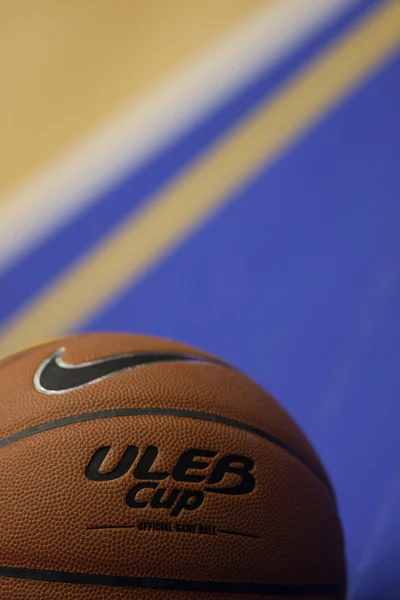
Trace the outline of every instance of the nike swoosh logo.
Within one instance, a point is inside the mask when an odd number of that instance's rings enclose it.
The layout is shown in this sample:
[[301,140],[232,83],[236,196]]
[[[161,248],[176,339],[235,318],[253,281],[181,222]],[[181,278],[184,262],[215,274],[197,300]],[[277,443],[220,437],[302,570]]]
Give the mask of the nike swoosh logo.
[[208,364],[228,367],[221,361],[209,359],[198,356],[181,353],[168,353],[154,352],[123,354],[75,365],[67,363],[61,358],[65,350],[63,346],[41,364],[34,377],[34,383],[37,390],[42,393],[49,394],[61,394],[99,382],[115,374],[147,365],[168,362],[184,362]]

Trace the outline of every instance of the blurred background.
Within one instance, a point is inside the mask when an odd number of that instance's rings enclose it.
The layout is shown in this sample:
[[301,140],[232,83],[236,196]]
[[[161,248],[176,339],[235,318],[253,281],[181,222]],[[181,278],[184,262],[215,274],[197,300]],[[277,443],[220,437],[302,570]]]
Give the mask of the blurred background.
[[352,600],[396,599],[400,598],[400,407],[400,3],[396,0],[205,0],[57,0],[2,0],[0,26],[0,356],[71,331],[122,330],[171,337],[202,347],[239,366],[276,396],[305,430],[321,456],[334,482],[345,531]]

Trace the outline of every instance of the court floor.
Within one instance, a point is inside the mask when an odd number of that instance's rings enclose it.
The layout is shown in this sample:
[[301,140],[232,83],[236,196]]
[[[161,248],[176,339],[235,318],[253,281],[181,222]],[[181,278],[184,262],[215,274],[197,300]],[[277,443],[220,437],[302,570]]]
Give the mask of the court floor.
[[[400,438],[398,433],[400,380],[400,163],[400,4],[395,1],[352,1],[273,65],[264,68],[136,165],[128,168],[110,184],[99,189],[83,210],[69,214],[0,268],[0,355],[24,345],[71,331],[126,330],[180,339],[206,349],[241,368],[276,396],[304,429],[323,459],[336,489],[346,538],[351,600],[395,600],[400,598]],[[57,129],[39,136],[34,123],[28,144],[35,146],[31,135],[38,135],[38,155],[25,147],[18,161],[17,148],[26,138],[21,121],[9,150],[4,143],[1,150],[6,166],[0,182],[5,206],[9,191],[61,148],[68,147],[135,92],[122,75],[129,67],[125,64],[109,83],[120,95],[104,94],[104,103],[86,121],[77,105]],[[230,6],[221,2],[221,14],[211,25],[199,17],[198,37],[185,38],[161,68],[158,58],[148,59],[153,72],[147,77],[160,78],[157,68],[167,71],[183,52],[194,52],[219,37],[263,3],[234,0]],[[158,31],[164,18],[138,2]],[[169,0],[171,11],[188,10],[187,4]],[[85,110],[90,114],[93,97],[85,93]],[[56,96],[48,96],[53,111]],[[64,95],[63,87],[51,93]],[[140,85],[149,86],[143,75]],[[117,58],[108,67],[113,72]],[[122,53],[132,55],[131,46]]]

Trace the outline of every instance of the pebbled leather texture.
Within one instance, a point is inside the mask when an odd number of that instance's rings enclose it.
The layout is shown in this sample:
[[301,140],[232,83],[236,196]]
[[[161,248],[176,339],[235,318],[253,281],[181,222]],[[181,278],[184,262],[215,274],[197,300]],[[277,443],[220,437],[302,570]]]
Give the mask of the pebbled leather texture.
[[[34,387],[34,376],[41,363],[64,346],[63,360],[73,365],[121,354],[137,352],[183,353],[215,360],[213,356],[184,344],[161,339],[125,334],[87,334],[44,343],[0,362],[0,445],[1,490],[0,501],[0,600],[63,598],[75,600],[96,598],[100,600],[178,598],[188,594],[203,599],[220,596],[222,582],[236,587],[237,593],[223,592],[224,599],[253,597],[254,589],[242,594],[240,585],[255,584],[291,586],[299,593],[301,586],[332,586],[302,597],[343,599],[345,575],[343,540],[334,497],[325,471],[307,439],[282,407],[268,394],[238,370],[210,363],[174,361],[150,364],[116,374],[82,388],[55,395],[42,394]],[[204,498],[198,508],[185,507],[175,516],[172,508],[154,508],[150,503],[154,493],[162,487],[165,499],[172,492]],[[243,464],[225,457],[245,457],[254,465],[250,472],[255,484],[249,493],[214,493],[211,489],[239,487]],[[183,469],[183,479],[194,475],[202,481],[176,480],[172,473],[184,452],[200,450],[192,468]],[[101,480],[101,474],[115,470],[128,447],[133,446],[131,467],[114,480]],[[110,448],[99,468],[99,480],[89,479],[86,470],[96,451],[105,447]],[[135,469],[150,446],[153,458],[146,479],[135,479]],[[137,509],[126,502],[131,489],[139,484],[154,484],[137,493],[136,500],[147,505]],[[211,591],[184,591],[185,582],[209,582],[215,586]],[[229,466],[220,482],[208,483],[220,460]],[[40,572],[62,573],[65,581],[39,581]],[[106,585],[85,583],[84,575],[109,576]],[[264,432],[284,446],[233,424],[237,422]],[[1,569],[12,568],[29,579],[1,575]],[[163,586],[162,580],[175,581],[177,589],[152,589]],[[223,420],[185,416],[189,414],[213,415]],[[275,595],[262,589],[256,593],[272,599]],[[15,435],[31,429],[33,433],[15,440]],[[95,414],[104,416],[82,419],[77,416]],[[164,523],[164,530],[156,530],[154,523]],[[209,458],[201,457],[201,450],[210,452]],[[83,574],[79,584],[73,575]]]

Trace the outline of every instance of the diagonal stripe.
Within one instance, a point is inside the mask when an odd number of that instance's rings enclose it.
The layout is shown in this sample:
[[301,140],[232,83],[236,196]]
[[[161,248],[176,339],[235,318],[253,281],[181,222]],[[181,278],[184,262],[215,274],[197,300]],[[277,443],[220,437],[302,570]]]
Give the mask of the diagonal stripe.
[[[113,114],[75,145],[58,154],[52,151],[55,158],[21,182],[19,186],[0,196],[0,272],[23,256],[55,228],[98,204],[100,194],[114,185],[129,173],[144,166],[148,160],[198,123],[261,75],[271,71],[311,37],[341,16],[345,18],[370,10],[370,6],[380,0],[304,0],[263,0],[256,3],[251,0],[246,12],[253,6],[248,16],[193,57],[189,51],[172,72],[156,78],[154,85],[147,90],[140,85],[136,68],[134,78],[125,77],[124,88],[128,79],[128,89],[134,87],[135,91],[127,106]],[[243,9],[248,0],[238,2],[219,2],[208,25],[228,10],[232,18],[241,4]],[[196,5],[204,3],[185,3],[193,5],[188,10],[194,19],[210,12]],[[34,162],[41,156],[38,146],[43,139],[34,136],[28,126],[35,144]],[[59,103],[52,97],[46,99],[52,110],[59,110]],[[0,175],[0,193],[2,177],[10,177],[5,164]],[[79,119],[88,114],[79,103]],[[135,41],[129,53],[129,61],[135,54]],[[112,87],[113,78],[105,76],[108,88]],[[46,123],[52,122],[50,114],[45,109]],[[68,106],[68,98],[61,92],[64,106]],[[138,51],[142,62],[146,62],[139,45]],[[157,34],[148,32],[147,37],[158,39]],[[149,76],[147,65],[141,75]],[[64,128],[69,119],[60,119]],[[184,26],[186,37],[190,38],[190,32]],[[117,72],[126,73],[121,64]],[[11,126],[15,145],[15,128]],[[47,96],[46,91],[41,90],[41,96]],[[178,8],[175,0],[171,4]],[[80,95],[86,96],[81,88]],[[91,78],[89,88],[93,87]]]
[[263,106],[217,145],[214,150],[121,227],[89,253],[83,261],[48,288],[44,294],[14,318],[4,330],[0,342],[0,356],[36,342],[40,338],[53,338],[70,329],[112,298],[129,281],[135,280],[167,252],[186,237],[208,217],[227,202],[229,194],[246,181],[258,168],[271,162],[294,140],[395,51],[400,41],[400,4],[393,0],[383,4],[377,11],[321,55],[270,99],[267,105]]
[[[139,116],[135,111],[121,120],[116,132],[112,127],[87,145],[73,148],[74,164],[62,180],[48,165],[47,171],[53,184],[49,188],[29,184],[23,195],[15,194],[9,202],[16,208],[13,215],[0,207],[0,289],[7,289],[0,302],[0,328],[48,285],[84,256],[97,243],[112,233],[118,226],[196,162],[239,123],[243,121],[277,90],[343,33],[376,9],[381,0],[324,0],[323,8],[341,3],[342,9],[313,22],[308,30],[300,32],[298,25],[302,20],[293,8],[293,3],[316,3],[312,0],[283,0],[274,5],[281,10],[290,3],[290,14],[297,15],[292,21],[282,20],[282,12],[267,22],[254,14],[268,45],[259,44],[261,36],[255,34],[254,28],[241,29],[235,53],[226,55],[226,40],[221,44],[225,55],[224,70],[215,53],[203,65],[202,75],[192,62],[191,81],[197,85],[186,87],[185,98],[179,79],[174,79],[175,97],[169,96],[168,107],[163,102],[158,112],[141,112],[141,133],[131,125]],[[170,115],[176,114],[180,130],[170,130],[162,143],[146,145],[143,139],[151,139],[154,131],[165,131],[166,124],[171,125]],[[196,121],[181,119],[185,113],[181,106],[193,106],[193,98],[199,101]],[[275,45],[276,32],[297,31],[297,37],[288,44],[287,36],[278,35],[278,39],[285,39],[285,45]],[[197,92],[202,89],[223,89],[224,96],[212,94],[212,100]],[[227,78],[221,76],[221,72],[231,72],[233,63],[236,77],[234,87],[228,85]],[[246,78],[238,68],[237,52],[246,66]],[[263,57],[256,70],[249,56]],[[220,63],[211,74],[209,61]],[[133,162],[132,143],[139,153]],[[88,183],[84,192],[78,181]],[[302,10],[308,23],[309,10]],[[148,97],[145,103],[147,111],[151,103]],[[118,173],[113,169],[122,167],[122,163],[126,166]],[[61,211],[56,219],[52,209]],[[108,178],[112,170],[114,183]],[[164,88],[160,96],[166,100]],[[65,213],[66,207],[73,212]]]
[[[16,0],[2,13],[0,42],[1,78],[0,114],[8,117],[2,120],[0,151],[0,194],[5,193],[61,152],[67,152],[76,141],[85,136],[121,107],[151,93],[151,88],[164,78],[169,78],[176,69],[180,71],[186,61],[192,62],[196,56],[238,27],[254,13],[259,11],[260,0],[231,0],[192,2],[171,0],[152,3],[139,0],[97,0],[95,16],[91,8],[91,2],[58,1],[30,3],[30,11],[24,9],[26,3]],[[262,1],[265,12],[273,11],[276,0]],[[284,0],[284,2],[298,4],[299,0]],[[0,204],[9,199],[0,196]],[[306,0],[309,6],[315,0]]]

